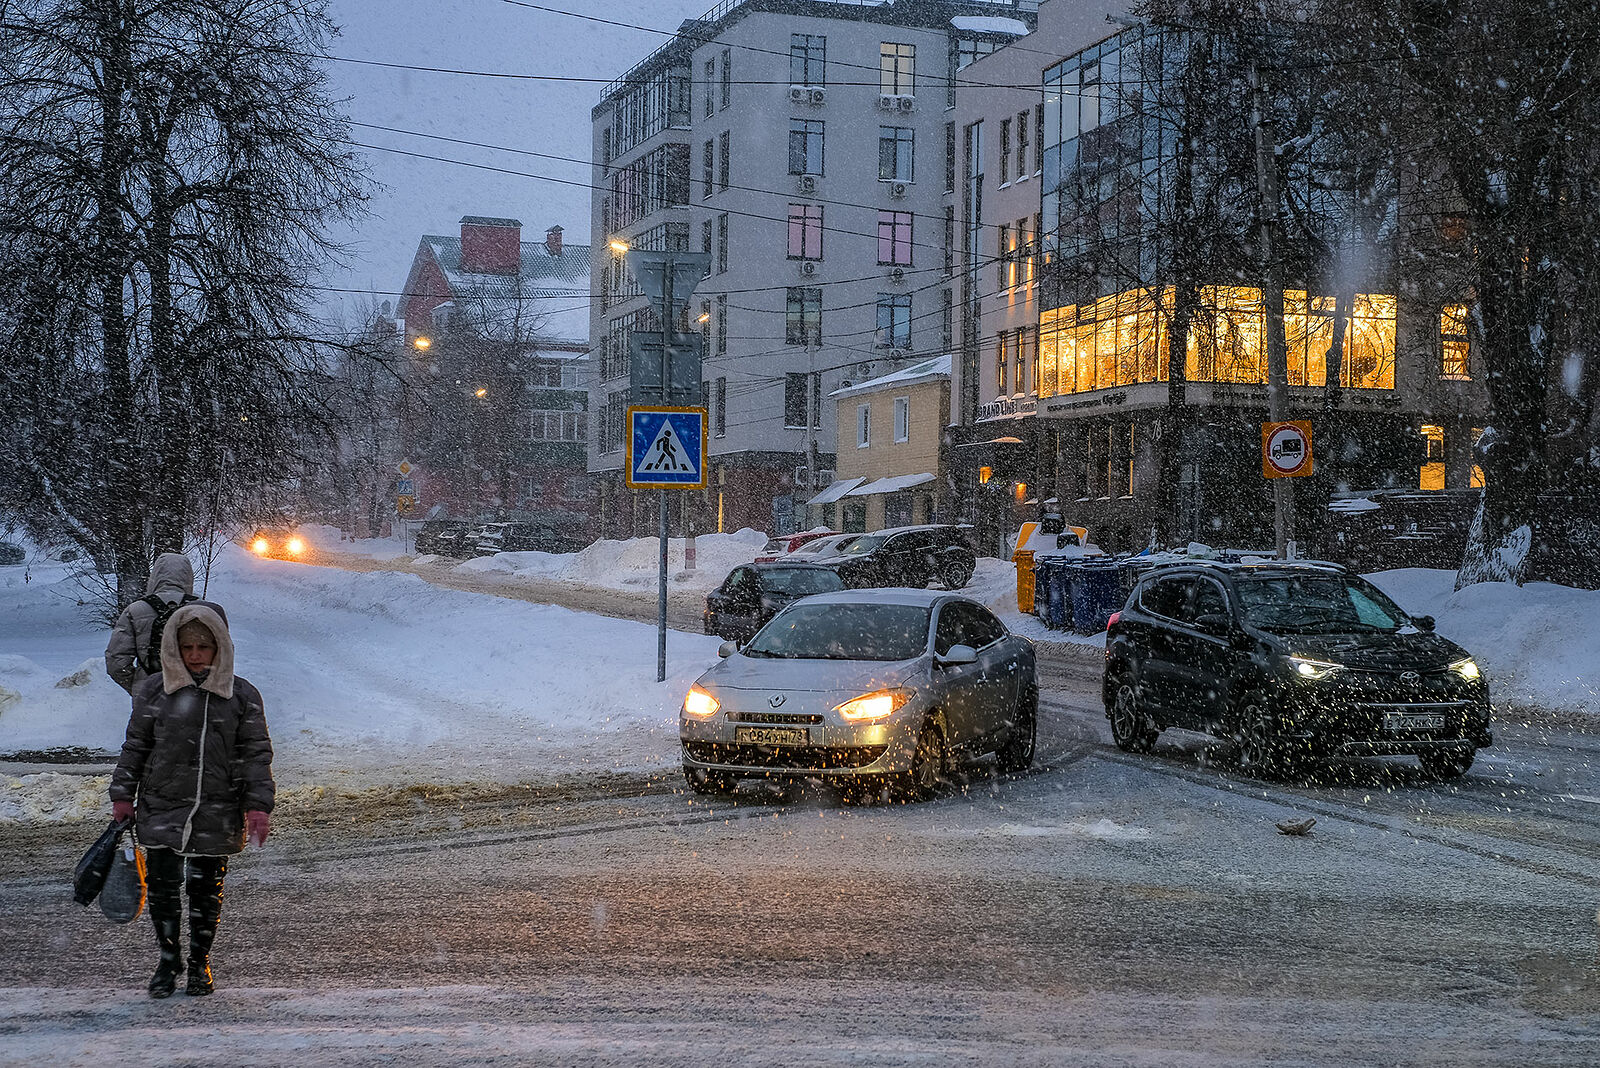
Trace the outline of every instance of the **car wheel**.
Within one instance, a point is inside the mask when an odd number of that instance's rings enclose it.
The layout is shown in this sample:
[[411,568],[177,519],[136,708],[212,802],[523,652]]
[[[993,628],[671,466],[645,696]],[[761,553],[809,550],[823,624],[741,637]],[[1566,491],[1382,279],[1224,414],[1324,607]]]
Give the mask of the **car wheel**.
[[710,771],[704,768],[691,766],[686,764],[683,768],[685,779],[692,790],[699,795],[710,795],[727,794],[733,792],[736,786],[736,779],[729,775]]
[[1264,778],[1291,778],[1302,770],[1303,762],[1284,750],[1282,741],[1277,735],[1273,719],[1259,695],[1248,695],[1241,702],[1234,727],[1235,761],[1238,767],[1247,773]]
[[922,728],[913,757],[912,767],[901,775],[895,791],[896,799],[902,802],[924,801],[932,798],[944,774],[946,759],[942,734],[936,726],[930,723]]
[[1119,748],[1129,752],[1148,752],[1152,748],[1160,730],[1154,725],[1139,699],[1135,679],[1130,675],[1121,678],[1116,684],[1108,713],[1114,742]]
[[953,560],[944,562],[940,571],[940,580],[946,589],[955,590],[963,588],[970,581],[975,570],[975,565],[961,560]]
[[1475,750],[1470,748],[1427,752],[1419,755],[1419,762],[1424,771],[1431,777],[1442,780],[1448,780],[1458,778],[1466,772],[1474,762]]
[[1036,687],[1030,684],[1024,687],[1015,711],[1012,728],[1005,742],[997,752],[997,762],[1000,770],[1010,773],[1023,771],[1031,766],[1035,754],[1037,734],[1038,694]]

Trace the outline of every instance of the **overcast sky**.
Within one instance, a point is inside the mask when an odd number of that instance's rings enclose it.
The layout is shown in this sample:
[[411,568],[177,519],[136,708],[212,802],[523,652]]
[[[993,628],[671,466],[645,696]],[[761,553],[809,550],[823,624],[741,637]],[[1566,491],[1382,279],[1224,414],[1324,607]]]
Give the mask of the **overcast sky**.
[[[602,81],[536,81],[388,69],[342,61],[330,64],[334,90],[352,121],[411,132],[402,134],[354,126],[354,139],[368,145],[562,179],[566,184],[382,151],[367,152],[373,177],[385,186],[370,201],[371,215],[344,238],[353,250],[346,268],[330,268],[325,284],[390,298],[401,286],[421,234],[453,234],[463,214],[520,218],[526,238],[541,237],[550,225],[561,224],[572,242],[588,242],[590,113],[605,82],[626,71],[667,39],[661,35],[535,10],[498,0],[332,0],[331,15],[344,32],[330,44],[332,54],[343,59]],[[542,6],[665,30],[705,12],[712,0],[529,0]],[[586,161],[570,163],[431,139],[419,133]],[[329,307],[359,309],[368,298],[330,292]]]

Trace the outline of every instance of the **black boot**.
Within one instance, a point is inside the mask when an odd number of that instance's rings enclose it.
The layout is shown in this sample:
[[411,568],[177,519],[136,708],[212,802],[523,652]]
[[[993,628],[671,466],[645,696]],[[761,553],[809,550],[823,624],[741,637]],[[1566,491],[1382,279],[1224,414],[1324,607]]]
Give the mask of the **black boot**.
[[189,996],[205,996],[213,993],[214,985],[209,956],[220,917],[223,883],[226,865],[225,858],[190,858],[187,885],[190,915],[190,939],[188,977],[186,992]]
[[158,966],[148,985],[149,995],[154,998],[166,998],[174,992],[177,980],[184,971],[181,941],[182,903],[180,889],[183,859],[165,849],[148,849],[147,857],[148,910],[154,927],[160,953]]

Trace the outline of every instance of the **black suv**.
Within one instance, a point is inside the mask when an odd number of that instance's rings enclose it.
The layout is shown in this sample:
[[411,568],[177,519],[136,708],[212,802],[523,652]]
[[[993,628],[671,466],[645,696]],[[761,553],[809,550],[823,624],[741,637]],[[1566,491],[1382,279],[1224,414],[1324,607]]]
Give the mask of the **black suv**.
[[429,519],[424,521],[415,536],[414,550],[417,555],[430,554],[447,555],[459,545],[473,524],[464,519]]
[[888,587],[924,588],[936,579],[948,590],[960,589],[969,582],[976,568],[976,557],[967,538],[968,528],[955,525],[923,525],[887,529],[862,535],[823,565],[838,571],[847,588]]
[[817,565],[781,560],[739,566],[733,569],[719,587],[706,595],[703,616],[705,633],[740,642],[746,642],[780,610],[801,597],[844,589],[840,576],[831,569]]
[[1128,751],[1148,751],[1161,729],[1174,725],[1234,740],[1239,764],[1255,774],[1292,775],[1312,761],[1343,755],[1415,754],[1427,772],[1442,779],[1459,776],[1471,766],[1476,749],[1492,745],[1486,681],[1472,658],[1459,646],[1433,633],[1433,619],[1409,616],[1372,584],[1334,564],[1178,564],[1146,573],[1108,626],[1103,698],[1116,745]]

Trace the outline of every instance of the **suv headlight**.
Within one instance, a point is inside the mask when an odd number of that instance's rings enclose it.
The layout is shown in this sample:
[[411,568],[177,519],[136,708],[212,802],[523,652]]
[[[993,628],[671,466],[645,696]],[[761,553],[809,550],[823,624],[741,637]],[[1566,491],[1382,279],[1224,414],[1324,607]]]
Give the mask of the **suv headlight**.
[[1343,665],[1290,655],[1287,659],[1290,669],[1296,677],[1307,681],[1327,679],[1342,669]]
[[705,720],[715,716],[719,710],[720,704],[714,696],[697,685],[690,688],[684,700],[682,710],[684,715],[689,718]]
[[1475,661],[1469,657],[1453,663],[1449,665],[1449,669],[1467,681],[1475,681],[1481,678],[1481,672]]
[[900,690],[885,689],[853,698],[835,707],[836,711],[847,721],[859,723],[868,722],[889,716],[905,705],[909,699],[909,694]]

